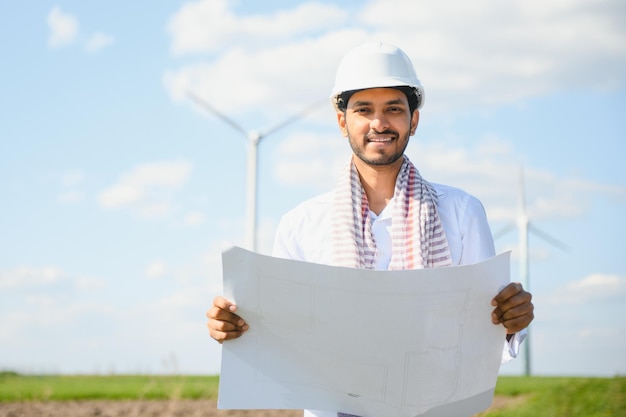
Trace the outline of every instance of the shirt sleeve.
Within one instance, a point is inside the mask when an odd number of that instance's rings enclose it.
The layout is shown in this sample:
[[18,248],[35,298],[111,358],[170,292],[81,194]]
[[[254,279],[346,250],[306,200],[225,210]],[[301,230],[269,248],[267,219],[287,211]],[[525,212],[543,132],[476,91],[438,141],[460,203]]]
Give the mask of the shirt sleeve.
[[299,229],[296,223],[293,221],[291,213],[288,213],[282,217],[276,231],[273,249],[272,256],[279,258],[305,261],[306,260],[298,243],[297,237],[299,233]]
[[509,341],[505,340],[505,341],[501,363],[503,364],[517,357],[519,354],[521,343],[526,339],[527,335],[527,330],[526,329],[514,334]]
[[481,202],[476,198],[469,195],[466,201],[465,209],[460,211],[460,218],[459,220],[462,243],[462,251],[459,264],[466,265],[476,263],[495,256],[495,248],[492,235],[484,208]]
[[272,255],[279,258],[293,259],[293,245],[289,245],[288,242],[289,226],[285,224],[288,222],[284,215],[280,221],[276,231],[273,248]]

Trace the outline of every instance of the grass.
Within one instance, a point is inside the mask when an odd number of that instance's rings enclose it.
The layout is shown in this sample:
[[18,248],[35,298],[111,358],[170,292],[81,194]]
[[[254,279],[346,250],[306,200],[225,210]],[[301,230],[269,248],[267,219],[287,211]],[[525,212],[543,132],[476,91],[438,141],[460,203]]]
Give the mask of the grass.
[[105,399],[110,400],[147,399],[153,400],[160,399],[194,399],[217,398],[219,376],[166,376],[132,375],[99,376],[83,375],[62,375],[24,376],[11,373],[0,373],[0,401],[61,400]]
[[523,396],[527,399],[513,407],[490,412],[485,416],[492,417],[558,416],[568,417],[619,417],[626,416],[626,377],[602,378],[544,377],[500,377],[496,389],[496,395],[509,396]]
[[[217,399],[219,376],[149,376],[145,375],[129,376],[69,376],[59,375],[37,376],[25,376],[12,373],[0,373],[0,403],[9,401],[105,399],[110,400],[139,399]],[[626,377],[601,378],[551,377],[524,377],[502,376],[498,381],[495,395],[520,400],[513,401],[511,406],[481,414],[481,417],[615,417],[626,416]]]

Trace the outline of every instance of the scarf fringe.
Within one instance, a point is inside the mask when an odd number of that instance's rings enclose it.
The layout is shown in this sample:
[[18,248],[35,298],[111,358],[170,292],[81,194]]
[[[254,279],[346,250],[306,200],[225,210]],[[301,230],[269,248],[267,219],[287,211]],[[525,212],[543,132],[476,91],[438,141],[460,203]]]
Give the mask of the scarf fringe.
[[[452,265],[448,243],[437,209],[437,195],[432,185],[421,177],[418,171],[406,156],[397,178],[393,200],[391,237],[392,241],[392,254],[389,270],[412,269],[448,266]],[[372,235],[367,198],[360,181],[359,176],[353,161],[342,172],[334,196],[333,241],[333,265],[365,269],[374,269],[376,265],[376,243]]]

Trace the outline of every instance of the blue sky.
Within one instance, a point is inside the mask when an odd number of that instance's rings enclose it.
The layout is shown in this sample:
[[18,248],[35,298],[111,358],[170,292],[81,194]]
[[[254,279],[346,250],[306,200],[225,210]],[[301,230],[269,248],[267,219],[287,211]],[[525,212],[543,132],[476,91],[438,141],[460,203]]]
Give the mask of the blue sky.
[[[626,230],[626,144],[626,6],[620,1],[521,2],[485,0],[474,2],[383,1],[253,2],[210,1],[139,3],[129,2],[4,2],[0,16],[0,54],[4,63],[0,83],[0,254],[0,367],[26,372],[103,373],[130,372],[214,374],[219,371],[220,347],[207,336],[204,312],[221,289],[220,253],[225,241],[244,245],[247,138],[188,100],[185,91],[192,91],[248,130],[265,130],[329,95],[337,60],[350,48],[372,39],[395,43],[409,53],[427,92],[419,126],[407,152],[427,179],[464,188],[483,200],[494,234],[516,221],[520,169],[524,171],[527,211],[534,226],[567,245],[565,252],[534,235],[530,235],[530,290],[534,293],[536,316],[531,335],[532,370],[539,375],[613,375],[626,373],[626,264],[621,246]],[[330,102],[262,140],[259,149],[259,251],[268,254],[280,215],[301,201],[333,187],[335,174],[350,156],[348,146],[338,132]],[[496,239],[497,251],[513,250],[512,279],[519,279],[516,230]],[[503,366],[503,374],[521,374],[522,359]]]

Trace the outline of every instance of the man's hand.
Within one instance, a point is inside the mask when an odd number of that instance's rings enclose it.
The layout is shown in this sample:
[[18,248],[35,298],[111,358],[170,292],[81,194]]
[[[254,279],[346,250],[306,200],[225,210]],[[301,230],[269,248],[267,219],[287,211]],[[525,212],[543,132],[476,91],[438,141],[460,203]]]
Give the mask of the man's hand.
[[526,328],[534,318],[534,307],[532,303],[532,294],[524,290],[520,283],[510,283],[492,299],[492,304],[495,308],[492,313],[492,322],[495,324],[503,324],[507,330],[507,334],[514,334]]
[[208,320],[207,326],[211,337],[220,343],[226,340],[234,339],[240,337],[249,327],[245,321],[235,313],[237,309],[236,305],[223,297],[219,296],[213,300],[213,305],[206,313]]

